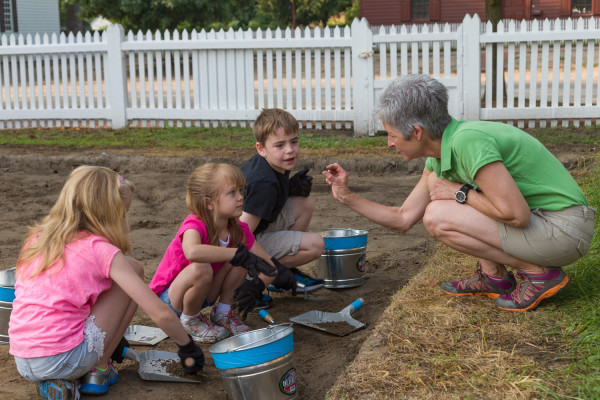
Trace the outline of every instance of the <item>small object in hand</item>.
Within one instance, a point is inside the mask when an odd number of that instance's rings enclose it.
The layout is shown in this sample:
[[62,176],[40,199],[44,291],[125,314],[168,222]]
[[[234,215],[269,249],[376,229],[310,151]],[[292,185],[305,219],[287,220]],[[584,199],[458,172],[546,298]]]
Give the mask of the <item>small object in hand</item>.
[[185,359],[184,364],[187,368],[194,367],[196,365],[196,361],[191,357],[189,357]]

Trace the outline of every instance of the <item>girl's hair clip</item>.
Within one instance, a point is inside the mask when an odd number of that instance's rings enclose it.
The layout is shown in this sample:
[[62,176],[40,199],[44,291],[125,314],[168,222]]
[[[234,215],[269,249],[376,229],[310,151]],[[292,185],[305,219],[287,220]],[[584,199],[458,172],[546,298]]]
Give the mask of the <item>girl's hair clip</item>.
[[119,181],[121,186],[125,184],[125,178],[123,176],[119,175]]

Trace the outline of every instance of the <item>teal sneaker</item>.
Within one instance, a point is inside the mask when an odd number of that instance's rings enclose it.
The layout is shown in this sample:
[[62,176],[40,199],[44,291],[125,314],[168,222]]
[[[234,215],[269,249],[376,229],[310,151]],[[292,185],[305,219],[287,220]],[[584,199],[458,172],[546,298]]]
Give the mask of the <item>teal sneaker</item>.
[[72,381],[60,379],[53,380],[48,380],[37,382],[37,389],[38,393],[43,399],[52,400],[78,400],[80,396],[79,389],[79,383],[76,381]]
[[112,385],[117,382],[118,378],[117,372],[110,361],[109,366],[107,370],[103,372],[95,368],[86,374],[83,378],[83,383],[79,389],[82,394],[89,394],[98,395],[107,393],[110,385]]

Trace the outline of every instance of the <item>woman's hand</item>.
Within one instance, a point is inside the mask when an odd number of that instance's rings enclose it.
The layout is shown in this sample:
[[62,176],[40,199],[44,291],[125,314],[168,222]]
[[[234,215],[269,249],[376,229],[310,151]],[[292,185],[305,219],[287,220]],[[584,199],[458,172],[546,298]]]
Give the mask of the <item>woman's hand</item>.
[[327,166],[323,174],[327,183],[331,186],[333,196],[339,202],[343,203],[344,198],[351,194],[348,185],[348,174],[339,164],[335,163]]

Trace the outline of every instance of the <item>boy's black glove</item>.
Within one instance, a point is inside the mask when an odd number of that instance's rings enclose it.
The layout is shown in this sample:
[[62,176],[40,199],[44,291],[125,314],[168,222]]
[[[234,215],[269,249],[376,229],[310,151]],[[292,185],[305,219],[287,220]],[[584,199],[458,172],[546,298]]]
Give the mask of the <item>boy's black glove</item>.
[[122,363],[124,358],[125,357],[123,357],[127,348],[131,348],[129,343],[125,337],[122,337],[119,343],[116,348],[113,352],[111,356],[112,361],[116,362],[117,363]]
[[202,349],[195,344],[191,336],[188,335],[190,340],[188,344],[181,346],[178,345],[179,348],[178,353],[183,370],[183,374],[194,374],[198,371],[203,370],[205,364],[205,360],[204,355]]
[[273,286],[279,289],[286,290],[292,290],[292,295],[296,296],[297,286],[297,282],[293,273],[293,272],[284,265],[279,262],[276,258],[272,257],[271,260],[275,265],[277,269],[277,276],[272,283]]
[[297,173],[289,179],[289,196],[296,196],[309,197],[311,190],[313,177],[307,175],[309,168],[305,168]]
[[268,276],[274,276],[276,273],[276,269],[269,264],[266,260],[249,252],[247,248],[242,242],[237,245],[237,250],[230,263],[234,266],[240,266],[246,268],[252,278],[258,278],[258,273],[261,272]]
[[257,302],[262,296],[265,286],[264,282],[259,277],[251,280],[246,281],[234,291],[234,294],[232,308],[236,310],[238,314],[242,315],[242,321],[246,319],[248,313],[255,307]]

